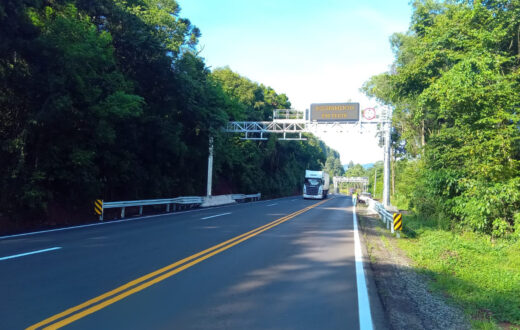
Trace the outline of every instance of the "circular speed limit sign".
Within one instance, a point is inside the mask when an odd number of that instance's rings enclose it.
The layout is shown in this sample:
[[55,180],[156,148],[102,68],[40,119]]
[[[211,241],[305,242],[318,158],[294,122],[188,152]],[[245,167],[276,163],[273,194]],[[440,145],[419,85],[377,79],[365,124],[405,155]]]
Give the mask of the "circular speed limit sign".
[[367,108],[362,111],[362,116],[367,120],[371,120],[375,118],[376,118],[376,110],[373,108]]

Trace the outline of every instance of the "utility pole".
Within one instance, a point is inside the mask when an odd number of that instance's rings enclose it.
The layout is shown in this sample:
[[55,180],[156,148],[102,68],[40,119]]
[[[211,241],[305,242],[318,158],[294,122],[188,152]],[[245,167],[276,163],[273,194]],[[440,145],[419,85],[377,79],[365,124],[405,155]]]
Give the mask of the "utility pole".
[[213,162],[213,157],[214,151],[213,142],[213,138],[211,135],[209,138],[209,148],[208,165],[207,186],[207,195],[209,198],[212,194],[212,182]]
[[385,132],[384,130],[385,135],[384,158],[384,179],[383,200],[383,204],[385,208],[390,206],[390,161],[391,143],[390,138],[391,140],[391,127],[392,111],[388,106],[386,116],[384,124]]

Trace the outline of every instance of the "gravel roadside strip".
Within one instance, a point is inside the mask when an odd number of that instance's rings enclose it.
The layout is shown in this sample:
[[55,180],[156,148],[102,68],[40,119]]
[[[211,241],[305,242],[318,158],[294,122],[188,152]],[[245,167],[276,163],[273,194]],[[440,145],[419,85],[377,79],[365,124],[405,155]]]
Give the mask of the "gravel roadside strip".
[[383,304],[389,329],[472,329],[462,310],[449,304],[441,297],[431,292],[428,287],[428,278],[414,271],[411,260],[395,245],[395,240],[387,230],[381,228],[379,216],[371,214],[366,208],[358,207],[357,211],[363,239],[369,255],[371,268],[379,295]]

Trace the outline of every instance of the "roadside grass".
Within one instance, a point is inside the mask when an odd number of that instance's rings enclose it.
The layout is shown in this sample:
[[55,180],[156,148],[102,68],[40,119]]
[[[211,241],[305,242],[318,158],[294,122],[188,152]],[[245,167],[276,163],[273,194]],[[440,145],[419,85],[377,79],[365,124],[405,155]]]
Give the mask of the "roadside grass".
[[367,239],[367,236],[365,232],[363,235],[366,245],[368,252],[369,257],[372,264],[376,263],[376,260],[372,252],[375,247],[374,245],[370,243]]
[[506,239],[497,239],[493,240],[488,236],[478,234],[471,232],[454,232],[440,229],[437,222],[422,220],[415,216],[410,215],[403,218],[405,239],[398,240],[398,246],[405,251],[414,262],[419,271],[426,274],[432,281],[431,288],[442,294],[456,304],[460,305],[471,318],[473,327],[477,329],[493,329],[497,328],[520,329],[520,240]]

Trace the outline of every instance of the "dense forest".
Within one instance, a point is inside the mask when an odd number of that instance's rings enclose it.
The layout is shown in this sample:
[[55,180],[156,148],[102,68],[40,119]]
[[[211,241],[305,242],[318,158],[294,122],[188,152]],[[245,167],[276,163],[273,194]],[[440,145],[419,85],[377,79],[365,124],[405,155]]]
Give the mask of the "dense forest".
[[394,186],[393,203],[412,209],[424,218],[435,219],[442,228],[468,229],[496,236],[520,236],[520,2],[508,0],[457,1],[440,1],[422,0],[413,2],[413,16],[408,32],[393,34],[391,44],[396,59],[388,72],[373,77],[362,86],[365,93],[394,108],[392,141]]
[[189,20],[180,16],[180,8],[174,0],[60,0],[52,1],[30,0],[5,0],[0,3],[0,181],[0,220],[20,224],[38,221],[64,223],[73,218],[93,218],[92,202],[99,198],[109,201],[197,195],[205,195],[209,136],[215,139],[214,194],[260,192],[266,197],[281,196],[300,192],[305,168],[318,169],[339,164],[339,155],[310,134],[306,142],[278,141],[274,135],[266,141],[247,141],[221,131],[228,120],[270,120],[273,109],[291,107],[287,96],[239,75],[228,68],[208,69],[196,46],[201,33]]

